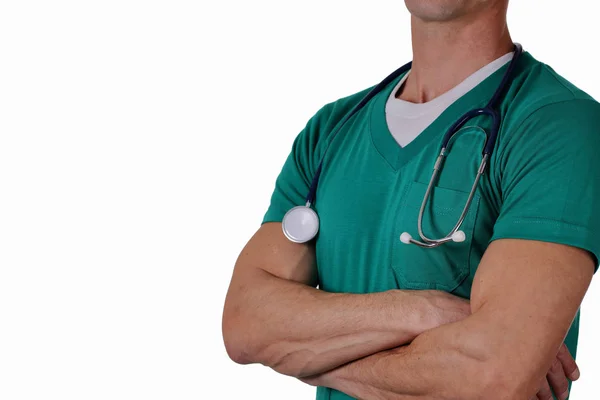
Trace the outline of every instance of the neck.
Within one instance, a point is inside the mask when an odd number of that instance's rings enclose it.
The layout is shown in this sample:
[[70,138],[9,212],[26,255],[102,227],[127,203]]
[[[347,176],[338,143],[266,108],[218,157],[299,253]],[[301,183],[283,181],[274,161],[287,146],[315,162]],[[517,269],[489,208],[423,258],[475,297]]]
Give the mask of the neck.
[[513,45],[506,23],[506,8],[500,6],[487,8],[474,15],[465,15],[450,21],[424,21],[413,16],[411,21],[413,56],[413,62],[410,74],[397,97],[410,102],[417,103],[427,102],[444,93],[456,86],[474,72],[512,50]]

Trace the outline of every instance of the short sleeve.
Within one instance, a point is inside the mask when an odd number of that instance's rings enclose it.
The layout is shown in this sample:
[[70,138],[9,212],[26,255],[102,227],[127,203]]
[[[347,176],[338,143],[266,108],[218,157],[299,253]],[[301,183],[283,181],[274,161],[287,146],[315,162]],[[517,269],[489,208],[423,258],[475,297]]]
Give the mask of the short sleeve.
[[286,212],[293,207],[305,204],[312,180],[332,134],[344,118],[364,97],[373,88],[371,87],[328,104],[321,108],[308,122],[306,126],[295,139],[290,152],[276,180],[269,207],[264,215],[262,223],[271,222],[281,222]]
[[315,169],[315,156],[318,139],[318,129],[315,125],[318,118],[318,113],[309,121],[307,125],[294,140],[291,151],[288,156],[276,180],[274,190],[271,197],[270,205],[263,219],[262,223],[271,222],[281,222],[286,212],[293,207],[304,204],[308,193],[311,181],[311,175]]
[[595,257],[597,270],[600,257],[600,159],[597,155],[600,144],[600,104],[590,99],[572,99],[544,106],[527,117],[506,141],[498,160],[500,175],[500,189],[502,200],[499,216],[495,224],[492,240],[504,238],[514,238],[536,240],[558,243],[585,249]]

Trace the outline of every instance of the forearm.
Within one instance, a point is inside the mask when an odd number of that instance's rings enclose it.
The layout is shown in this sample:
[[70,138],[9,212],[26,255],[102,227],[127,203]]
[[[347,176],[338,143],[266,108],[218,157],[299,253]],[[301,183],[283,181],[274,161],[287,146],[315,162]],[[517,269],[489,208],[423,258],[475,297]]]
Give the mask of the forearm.
[[244,295],[239,297],[235,304],[227,304],[225,308],[230,310],[229,324],[237,327],[238,336],[244,343],[238,343],[245,355],[236,361],[244,363],[259,362],[285,374],[299,377],[317,374],[357,359],[410,342],[419,334],[438,325],[443,313],[445,318],[453,318],[462,311],[442,306],[438,299],[428,298],[425,293],[394,291],[369,294],[338,294],[328,293],[302,284],[281,279],[262,271],[246,278],[239,289]]
[[594,260],[583,250],[551,243],[505,239],[495,241],[488,247],[475,275],[471,292],[472,315],[458,322],[444,325],[421,334],[406,347],[371,356],[317,377],[305,379],[312,384],[331,387],[363,399],[387,399],[400,400],[417,398],[443,400],[450,399],[488,399],[492,400],[525,399],[535,396],[541,382],[556,357],[591,280],[594,269]]
[[504,385],[508,378],[498,374],[490,357],[491,352],[486,348],[487,344],[483,338],[474,328],[474,324],[466,323],[471,317],[461,322],[442,326],[424,333],[418,337],[409,345],[376,354],[354,362],[322,375],[305,380],[311,384],[330,387],[343,392],[355,398],[385,400],[413,400],[417,399],[440,400],[502,399],[507,400],[516,398],[513,385]]

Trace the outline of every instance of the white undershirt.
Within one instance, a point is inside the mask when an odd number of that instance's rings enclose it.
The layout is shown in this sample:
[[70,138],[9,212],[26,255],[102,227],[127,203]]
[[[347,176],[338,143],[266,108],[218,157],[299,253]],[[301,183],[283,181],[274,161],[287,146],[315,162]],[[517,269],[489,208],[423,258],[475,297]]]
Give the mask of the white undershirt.
[[487,78],[511,60],[514,53],[511,52],[493,61],[472,74],[459,84],[450,90],[426,103],[413,103],[394,97],[409,75],[410,71],[401,79],[392,92],[386,104],[386,119],[389,130],[400,146],[404,147],[412,141],[432,123],[436,119],[453,103]]

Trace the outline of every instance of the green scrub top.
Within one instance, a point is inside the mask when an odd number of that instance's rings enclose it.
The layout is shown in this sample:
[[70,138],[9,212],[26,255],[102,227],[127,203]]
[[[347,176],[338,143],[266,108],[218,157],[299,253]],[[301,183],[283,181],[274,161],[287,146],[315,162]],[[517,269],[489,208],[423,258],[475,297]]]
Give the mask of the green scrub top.
[[[417,222],[420,207],[444,133],[466,111],[485,106],[500,83],[507,66],[500,69],[458,100],[407,146],[401,148],[388,130],[384,105],[401,76],[389,85],[346,123],[334,138],[330,135],[346,113],[363,98],[369,89],[326,105],[309,122],[297,138],[278,178],[263,222],[280,221],[290,208],[304,204],[313,177],[328,144],[314,206],[320,218],[320,230],[316,238],[315,248],[320,289],[330,292],[367,293],[398,289],[437,289],[469,299],[474,276],[482,256],[491,241],[503,238],[533,239],[585,248],[600,260],[600,206],[594,202],[600,200],[600,160],[596,153],[600,146],[600,104],[525,51],[499,106],[502,122],[494,152],[462,226],[467,239],[461,243],[451,242],[430,250],[401,243],[399,237],[405,230],[418,239]],[[458,220],[479,167],[485,136],[481,130],[490,131],[490,117],[479,117],[470,121],[451,142],[449,152],[423,218],[424,235],[436,238],[446,235]],[[575,356],[579,323],[579,312],[565,340],[570,352]],[[317,400],[347,400],[348,395],[326,388],[317,388]]]

